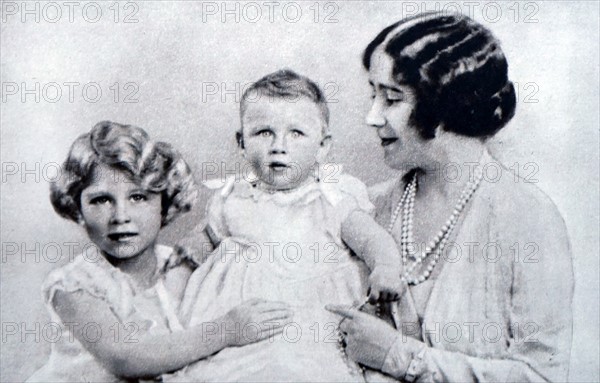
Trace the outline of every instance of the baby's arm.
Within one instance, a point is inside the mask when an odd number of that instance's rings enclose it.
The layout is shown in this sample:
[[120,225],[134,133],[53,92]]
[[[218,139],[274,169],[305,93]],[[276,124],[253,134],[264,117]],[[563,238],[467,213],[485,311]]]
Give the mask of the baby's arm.
[[[132,333],[132,328],[137,330],[142,327],[134,322],[122,324],[104,301],[82,291],[70,292],[56,291],[52,304],[65,325],[69,325],[75,336],[90,353],[112,373],[120,377],[133,378],[153,377],[179,369],[193,362],[213,354],[226,347],[242,345],[265,339],[281,332],[283,327],[290,321],[291,313],[286,304],[279,302],[269,302],[261,300],[252,300],[241,304],[222,317],[198,326],[169,334],[159,335],[137,331]],[[261,328],[260,332],[247,337],[222,329],[245,328],[250,323],[255,324],[250,328]],[[90,327],[85,324],[93,324],[94,332],[84,331]]]
[[389,301],[398,299],[404,291],[404,284],[401,280],[401,257],[395,241],[390,234],[377,224],[371,216],[360,210],[355,210],[342,222],[342,239],[352,250],[357,256],[364,260],[371,271],[369,278],[369,299],[372,303],[378,300]]

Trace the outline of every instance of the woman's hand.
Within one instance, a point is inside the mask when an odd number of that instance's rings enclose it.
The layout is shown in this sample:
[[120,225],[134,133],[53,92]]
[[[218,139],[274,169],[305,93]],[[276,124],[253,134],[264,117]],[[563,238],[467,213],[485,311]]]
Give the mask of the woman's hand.
[[400,277],[400,268],[395,265],[376,265],[371,272],[369,276],[369,302],[373,304],[378,301],[381,302],[388,302],[398,300],[402,295],[404,291],[404,284]]
[[229,346],[240,346],[252,343],[269,338],[282,332],[285,325],[290,324],[292,320],[293,312],[285,302],[268,301],[260,299],[251,299],[235,307],[231,310],[219,320],[221,328],[221,334],[224,338],[225,343]]
[[345,349],[347,354],[352,360],[375,369],[381,370],[389,350],[399,334],[395,329],[383,321],[371,315],[361,312],[356,309],[341,305],[327,305],[326,309],[343,317],[339,327],[345,341]]

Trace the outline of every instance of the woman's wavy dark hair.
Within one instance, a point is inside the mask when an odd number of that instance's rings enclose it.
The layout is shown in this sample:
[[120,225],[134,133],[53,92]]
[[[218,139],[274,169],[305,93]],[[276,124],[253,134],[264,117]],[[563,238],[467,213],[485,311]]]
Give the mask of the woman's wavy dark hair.
[[197,190],[190,169],[179,153],[167,143],[151,141],[147,133],[141,128],[129,125],[123,125],[108,121],[102,121],[94,126],[91,131],[77,138],[71,147],[68,157],[63,166],[60,178],[51,184],[51,193],[50,198],[55,211],[62,216],[77,222],[82,221],[80,201],[81,193],[97,177],[96,170],[100,164],[125,172],[133,181],[139,183],[141,187],[150,192],[162,194],[162,226],[166,225],[180,214],[190,210],[196,200]]
[[514,115],[516,104],[515,88],[508,78],[508,64],[497,39],[482,25],[463,15],[432,12],[405,19],[386,28],[368,45],[363,54],[363,66],[369,71],[372,56],[379,45],[393,60],[393,77],[398,83],[412,88],[416,96],[416,105],[410,119],[411,124],[417,128],[421,136],[426,139],[434,138],[436,128],[441,124],[443,129],[462,135],[484,139],[491,137],[508,123]]

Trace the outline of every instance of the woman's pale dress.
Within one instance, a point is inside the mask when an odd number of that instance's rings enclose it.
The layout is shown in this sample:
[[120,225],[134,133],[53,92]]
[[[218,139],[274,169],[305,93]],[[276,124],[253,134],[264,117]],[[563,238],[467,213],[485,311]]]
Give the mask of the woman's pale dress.
[[[492,381],[496,382],[567,381],[572,333],[573,268],[570,247],[564,222],[553,202],[533,184],[515,176],[486,154],[484,160],[490,170],[463,213],[430,282],[414,287],[402,299],[398,308],[402,328],[384,363],[383,371],[399,379],[404,378],[412,358],[424,350],[420,371],[416,371],[417,381],[462,382]],[[385,227],[390,221],[391,214],[401,195],[405,185],[401,178],[371,187],[370,194],[377,209],[376,220]],[[400,243],[400,220],[394,231],[395,240]],[[415,211],[415,218],[427,213]],[[499,180],[495,171],[501,169]]]

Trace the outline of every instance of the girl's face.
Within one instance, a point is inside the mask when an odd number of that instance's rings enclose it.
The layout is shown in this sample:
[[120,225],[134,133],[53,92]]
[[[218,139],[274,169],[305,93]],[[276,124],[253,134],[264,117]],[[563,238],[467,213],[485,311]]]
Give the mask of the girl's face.
[[94,181],[81,192],[81,214],[90,239],[105,253],[115,258],[122,259],[132,258],[142,254],[145,250],[153,248],[161,226],[161,194],[147,192],[129,178],[127,174],[119,170],[103,165],[96,167]]
[[433,140],[424,140],[419,134],[415,127],[409,123],[410,117],[415,107],[416,99],[412,89],[404,85],[399,85],[392,77],[393,59],[379,48],[372,54],[369,75],[370,83],[373,88],[373,102],[370,110],[366,118],[366,123],[370,126],[376,128],[384,151],[384,160],[389,167],[400,170],[424,165]]
[[311,176],[317,163],[324,160],[329,149],[329,143],[323,135],[325,123],[322,118],[318,106],[310,100],[303,98],[293,100],[277,99],[262,97],[258,101],[249,103],[242,117],[243,153],[256,175],[263,183],[271,188],[279,190],[292,189],[301,185]]

